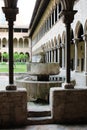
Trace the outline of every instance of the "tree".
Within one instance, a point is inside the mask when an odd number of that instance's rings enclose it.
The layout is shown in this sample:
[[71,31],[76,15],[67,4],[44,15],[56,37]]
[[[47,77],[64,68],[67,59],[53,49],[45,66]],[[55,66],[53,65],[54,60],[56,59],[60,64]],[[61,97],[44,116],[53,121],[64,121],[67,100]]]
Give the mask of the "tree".
[[5,52],[2,54],[3,60],[4,61],[8,61],[8,57],[9,57],[7,52]]
[[19,55],[16,51],[14,54],[14,60],[16,63],[19,59]]
[[23,53],[22,52],[19,56],[19,58],[21,62],[24,61],[25,58]]
[[28,54],[24,54],[25,60],[26,62],[28,59]]

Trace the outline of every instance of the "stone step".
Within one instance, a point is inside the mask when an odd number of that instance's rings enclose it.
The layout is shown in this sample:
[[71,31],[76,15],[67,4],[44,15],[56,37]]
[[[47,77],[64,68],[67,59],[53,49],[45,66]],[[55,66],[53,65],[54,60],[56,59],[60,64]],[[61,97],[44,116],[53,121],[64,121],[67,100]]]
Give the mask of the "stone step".
[[30,102],[29,104],[28,102],[27,110],[28,114],[27,112],[27,117],[42,117],[51,116],[51,109],[49,104],[44,105],[40,104],[38,104]]
[[26,116],[31,117],[42,117],[51,116],[51,111],[50,110],[38,111],[34,111],[36,110],[32,111],[28,111],[28,115]]
[[53,122],[52,117],[50,116],[46,117],[31,117],[27,118],[27,124],[30,125],[35,125],[48,124],[52,124]]

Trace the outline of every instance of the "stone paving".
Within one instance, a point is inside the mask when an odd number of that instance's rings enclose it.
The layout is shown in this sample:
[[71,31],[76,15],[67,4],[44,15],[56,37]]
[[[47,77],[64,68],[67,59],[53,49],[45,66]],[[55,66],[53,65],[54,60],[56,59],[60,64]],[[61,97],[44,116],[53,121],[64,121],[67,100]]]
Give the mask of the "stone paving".
[[[15,130],[87,130],[87,125],[57,125],[52,124],[48,125],[37,125],[27,126],[22,128],[18,128],[14,129]],[[10,129],[8,130],[13,130],[13,129],[14,128]],[[4,130],[6,130],[5,128]]]

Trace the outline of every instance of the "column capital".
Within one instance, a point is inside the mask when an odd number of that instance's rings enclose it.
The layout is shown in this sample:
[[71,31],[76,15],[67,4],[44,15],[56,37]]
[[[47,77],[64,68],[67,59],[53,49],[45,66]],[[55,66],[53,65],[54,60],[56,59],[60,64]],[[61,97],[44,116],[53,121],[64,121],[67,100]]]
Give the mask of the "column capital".
[[71,24],[72,23],[74,19],[74,15],[75,15],[77,11],[75,10],[62,10],[60,14],[60,18],[61,16],[63,20],[63,23],[67,24]]
[[65,44],[63,43],[61,43],[61,47],[64,48],[65,46]]
[[83,36],[82,34],[83,40],[87,42],[87,34],[84,34]]
[[74,44],[77,44],[79,42],[79,38],[75,38],[71,40],[75,41],[74,42]]
[[6,21],[10,21],[8,20],[15,21],[16,19],[16,14],[18,14],[18,8],[13,9],[11,8],[6,7],[2,7],[4,14],[5,12]]

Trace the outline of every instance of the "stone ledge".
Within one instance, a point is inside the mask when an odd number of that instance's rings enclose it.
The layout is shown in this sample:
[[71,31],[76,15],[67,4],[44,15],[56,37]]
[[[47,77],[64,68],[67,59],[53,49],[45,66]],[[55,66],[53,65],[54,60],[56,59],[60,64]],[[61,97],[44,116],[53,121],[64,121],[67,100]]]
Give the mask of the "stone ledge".
[[6,128],[9,127],[13,126],[11,127],[24,125],[26,124],[27,116],[27,93],[25,89],[17,89],[19,90],[11,91],[13,90],[9,91],[5,91],[7,90],[0,91],[0,128],[4,128],[2,127]]
[[51,113],[53,117],[53,121],[56,123],[87,123],[87,88],[70,89],[58,88],[51,88],[50,93],[51,110]]

